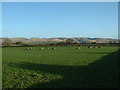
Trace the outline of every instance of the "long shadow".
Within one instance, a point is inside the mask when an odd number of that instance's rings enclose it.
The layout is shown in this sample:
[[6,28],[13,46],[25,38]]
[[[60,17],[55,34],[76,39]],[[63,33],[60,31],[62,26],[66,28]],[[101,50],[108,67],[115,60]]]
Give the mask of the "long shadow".
[[66,52],[69,53],[73,53],[86,54],[111,54],[108,52],[82,52],[78,51],[80,52]]
[[106,56],[103,57],[99,60],[95,62],[90,64],[87,66],[74,66],[56,65],[40,64],[27,62],[19,63],[15,63],[11,66],[15,67],[25,69],[37,71],[42,71],[48,73],[62,75],[63,77],[63,79],[59,80],[54,80],[50,82],[44,83],[36,83],[32,85],[29,87],[27,88],[119,88],[119,84],[118,77],[119,79],[118,68],[118,56],[120,53],[120,51],[116,51],[116,52],[111,53]]

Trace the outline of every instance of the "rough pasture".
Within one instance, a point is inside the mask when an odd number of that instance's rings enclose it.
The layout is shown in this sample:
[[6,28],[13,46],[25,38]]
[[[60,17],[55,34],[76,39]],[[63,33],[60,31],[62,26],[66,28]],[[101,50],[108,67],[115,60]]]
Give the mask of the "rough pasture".
[[[63,47],[57,46],[55,50],[50,49],[53,47],[33,47],[36,49],[32,50],[26,50],[25,51],[26,47],[13,47],[3,48],[2,57],[2,64],[3,72],[2,76],[3,80],[3,88],[54,88],[58,87],[62,88],[66,87],[75,88],[99,88],[103,87],[108,88],[114,88],[118,87],[118,51],[118,47],[110,47],[96,48],[92,48],[88,49],[87,47],[80,47],[80,50],[77,50],[76,47],[72,46]],[[41,48],[42,48],[46,49],[42,51]]]

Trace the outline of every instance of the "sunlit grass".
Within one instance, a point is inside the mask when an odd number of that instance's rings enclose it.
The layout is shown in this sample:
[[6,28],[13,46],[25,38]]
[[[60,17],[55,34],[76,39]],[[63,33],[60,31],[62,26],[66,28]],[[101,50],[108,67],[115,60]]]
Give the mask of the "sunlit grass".
[[[94,69],[89,68],[89,70],[88,70],[88,66],[93,63],[98,61],[103,57],[107,56],[109,54],[118,50],[118,48],[116,47],[109,47],[97,48],[93,48],[89,49],[85,47],[81,47],[81,49],[79,50],[75,49],[75,47],[56,47],[56,50],[48,50],[46,47],[45,50],[43,50],[39,49],[42,47],[35,47],[35,50],[25,50],[26,47],[11,47],[7,48],[3,48],[3,54],[2,52],[3,60],[3,88],[27,88],[32,86],[32,87],[72,87],[73,84],[73,87],[81,87],[82,83],[84,88],[85,86],[85,85],[84,83],[77,81],[76,80],[76,84],[74,83],[78,76],[78,80],[80,80],[84,79],[84,76],[86,76],[92,73]],[[52,82],[56,82],[56,84],[54,84],[54,86],[44,84],[46,83],[50,83]],[[41,86],[35,85],[34,86],[32,85],[37,83],[39,84],[43,84]],[[93,81],[85,81],[89,83]],[[89,73],[84,71],[88,71],[87,70],[90,71]],[[88,87],[90,86],[88,85],[86,85]],[[68,79],[71,78],[71,80]],[[73,81],[72,79],[73,77]]]

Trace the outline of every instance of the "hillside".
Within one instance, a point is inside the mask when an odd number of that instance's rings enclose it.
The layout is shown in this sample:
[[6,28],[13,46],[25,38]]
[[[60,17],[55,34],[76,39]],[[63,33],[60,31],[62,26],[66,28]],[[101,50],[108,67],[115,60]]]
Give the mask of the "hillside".
[[[53,43],[64,42],[67,40],[65,39],[69,39],[65,37],[61,38],[63,37],[53,38],[42,38],[34,37],[29,39],[25,38],[21,37],[23,38],[17,37],[13,38],[9,38],[13,43],[17,43],[15,42],[22,41],[24,43]],[[118,43],[118,40],[117,39],[103,38],[88,38],[78,37],[74,37],[76,38],[71,38],[73,39],[77,42],[82,43],[90,43],[94,42],[99,43],[108,43],[113,42]],[[1,38],[0,41],[1,44],[2,40],[4,40],[4,38]]]

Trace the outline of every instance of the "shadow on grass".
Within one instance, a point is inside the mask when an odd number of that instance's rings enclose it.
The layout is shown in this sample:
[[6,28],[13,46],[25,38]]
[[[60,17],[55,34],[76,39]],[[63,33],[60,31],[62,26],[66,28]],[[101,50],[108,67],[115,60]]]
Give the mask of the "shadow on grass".
[[31,70],[38,71],[42,71],[48,73],[60,75],[64,76],[63,77],[63,79],[59,80],[52,80],[51,82],[41,83],[36,83],[32,85],[29,87],[27,88],[119,88],[118,79],[119,78],[118,71],[118,54],[120,54],[120,51],[116,51],[116,52],[111,53],[106,56],[102,57],[101,59],[95,62],[90,64],[87,66],[74,66],[56,65],[40,64],[27,62],[19,63],[14,63],[12,66],[19,68]]
[[111,54],[108,52],[66,52],[69,53],[73,53],[86,54]]

